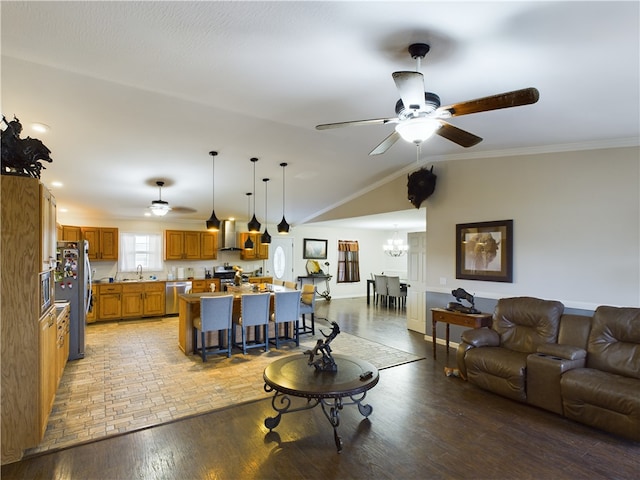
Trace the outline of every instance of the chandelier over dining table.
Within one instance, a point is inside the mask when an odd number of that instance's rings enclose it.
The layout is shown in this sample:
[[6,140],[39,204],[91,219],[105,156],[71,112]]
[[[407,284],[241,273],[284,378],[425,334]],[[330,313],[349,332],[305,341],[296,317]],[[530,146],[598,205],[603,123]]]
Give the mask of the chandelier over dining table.
[[388,239],[386,244],[383,245],[383,249],[386,254],[392,257],[399,257],[407,254],[408,250],[408,245],[403,242],[399,235],[397,229],[393,235],[391,239]]

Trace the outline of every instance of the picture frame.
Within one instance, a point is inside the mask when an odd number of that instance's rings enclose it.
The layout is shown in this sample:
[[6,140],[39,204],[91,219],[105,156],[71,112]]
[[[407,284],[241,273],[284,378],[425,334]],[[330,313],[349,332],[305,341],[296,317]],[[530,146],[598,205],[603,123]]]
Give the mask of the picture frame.
[[500,220],[484,222],[456,224],[456,279],[462,279],[512,283],[513,279],[513,220]]
[[321,239],[311,239],[303,238],[303,259],[327,259],[327,249],[328,241]]

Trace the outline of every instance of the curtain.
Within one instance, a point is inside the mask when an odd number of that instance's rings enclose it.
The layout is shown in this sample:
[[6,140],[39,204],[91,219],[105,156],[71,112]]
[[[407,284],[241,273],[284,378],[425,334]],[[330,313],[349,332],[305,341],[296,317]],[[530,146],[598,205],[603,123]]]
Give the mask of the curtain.
[[357,241],[352,241],[338,240],[338,274],[337,283],[351,283],[360,281],[359,266],[359,249]]
[[143,271],[160,271],[163,269],[162,262],[162,241],[161,234],[149,234],[121,233],[119,240],[119,272],[135,272],[138,265],[142,265]]

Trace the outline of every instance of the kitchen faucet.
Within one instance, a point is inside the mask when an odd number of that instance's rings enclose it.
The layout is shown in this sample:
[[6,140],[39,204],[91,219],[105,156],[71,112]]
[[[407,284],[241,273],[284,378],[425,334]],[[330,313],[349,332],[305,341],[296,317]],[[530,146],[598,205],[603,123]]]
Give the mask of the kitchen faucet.
[[143,266],[139,264],[137,267],[137,273],[140,281],[141,280],[143,279],[142,270]]

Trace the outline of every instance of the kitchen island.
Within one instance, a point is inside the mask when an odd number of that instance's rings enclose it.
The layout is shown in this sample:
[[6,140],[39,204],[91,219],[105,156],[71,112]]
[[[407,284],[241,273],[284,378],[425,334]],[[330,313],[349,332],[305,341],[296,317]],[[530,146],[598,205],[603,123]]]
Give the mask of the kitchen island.
[[[207,297],[234,294],[233,309],[232,315],[234,319],[240,317],[242,295],[250,295],[254,292],[248,289],[237,288],[230,292],[198,293],[183,294],[179,295],[179,324],[178,341],[179,347],[187,356],[193,353],[192,335],[193,325],[193,320],[200,315],[200,297]],[[277,291],[291,291],[287,287],[270,285],[266,285],[271,293],[271,304],[270,308],[273,313],[274,299],[274,293]],[[207,344],[217,344],[218,340],[217,336],[218,332],[208,332]],[[250,328],[249,333],[249,340],[253,340],[254,331]],[[240,333],[239,326],[233,326],[238,331],[233,333]],[[279,328],[285,328],[282,323]]]

